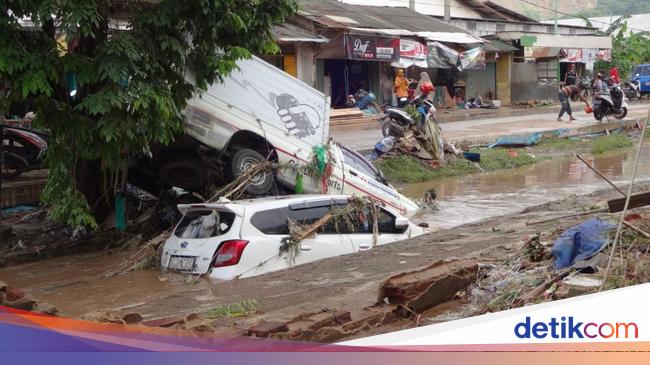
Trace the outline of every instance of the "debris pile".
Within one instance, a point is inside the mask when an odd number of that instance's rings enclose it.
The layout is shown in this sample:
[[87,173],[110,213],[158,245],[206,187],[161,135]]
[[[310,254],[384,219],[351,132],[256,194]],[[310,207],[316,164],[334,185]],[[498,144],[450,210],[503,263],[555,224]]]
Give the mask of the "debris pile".
[[0,306],[28,311],[40,312],[44,314],[55,315],[58,311],[56,307],[46,303],[37,303],[37,301],[20,289],[7,286],[5,283],[0,281]]

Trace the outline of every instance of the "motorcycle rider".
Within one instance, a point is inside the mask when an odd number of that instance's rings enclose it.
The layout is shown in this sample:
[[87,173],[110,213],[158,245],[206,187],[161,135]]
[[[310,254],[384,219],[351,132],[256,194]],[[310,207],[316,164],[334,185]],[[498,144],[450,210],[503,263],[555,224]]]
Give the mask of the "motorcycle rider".
[[580,82],[577,86],[575,85],[568,85],[561,88],[558,94],[558,98],[561,103],[561,109],[558,116],[557,121],[563,121],[563,116],[566,111],[569,116],[571,122],[577,119],[573,117],[570,102],[571,97],[577,97],[586,104],[589,105],[587,101],[582,94],[582,91],[585,87],[584,83]]

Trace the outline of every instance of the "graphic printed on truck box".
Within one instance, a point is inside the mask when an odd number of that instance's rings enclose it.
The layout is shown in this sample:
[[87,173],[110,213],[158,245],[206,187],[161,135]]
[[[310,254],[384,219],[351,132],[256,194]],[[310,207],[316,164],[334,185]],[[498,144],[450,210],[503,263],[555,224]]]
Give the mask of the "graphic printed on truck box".
[[276,128],[284,134],[289,134],[312,145],[324,144],[327,139],[327,120],[329,104],[324,98],[323,94],[296,79],[284,77],[275,77],[279,70],[273,70],[271,65],[253,59],[238,62],[239,69],[232,72],[221,84],[217,83],[210,86],[210,93],[218,96],[221,101],[246,113],[268,126]]

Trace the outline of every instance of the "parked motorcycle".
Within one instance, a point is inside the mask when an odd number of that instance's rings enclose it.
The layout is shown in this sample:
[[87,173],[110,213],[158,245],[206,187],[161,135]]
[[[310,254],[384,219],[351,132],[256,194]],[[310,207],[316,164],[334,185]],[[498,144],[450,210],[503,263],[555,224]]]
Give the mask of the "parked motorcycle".
[[405,101],[406,105],[414,105],[419,112],[420,116],[419,120],[414,119],[404,108],[398,107],[387,107],[384,111],[384,115],[380,120],[383,137],[392,136],[398,138],[402,137],[406,130],[414,126],[419,130],[422,128],[422,123],[431,109],[433,109],[433,113],[437,112],[432,102],[426,99],[428,94],[433,91],[433,85],[424,83],[422,93],[419,97]]
[[641,95],[640,90],[640,82],[637,80],[630,80],[625,82],[624,87],[623,89],[626,97],[631,100],[631,99],[635,98],[640,99]]
[[2,178],[11,179],[15,179],[23,173],[32,170],[39,169],[41,164],[43,154],[47,147],[47,143],[48,135],[24,128],[3,125],[2,128],[2,163],[1,174]]
[[627,99],[623,90],[619,85],[614,85],[610,90],[610,94],[608,95],[604,93],[598,93],[594,95],[592,107],[593,113],[596,120],[600,121],[604,118],[612,116],[617,119],[624,119],[628,112],[628,108]]

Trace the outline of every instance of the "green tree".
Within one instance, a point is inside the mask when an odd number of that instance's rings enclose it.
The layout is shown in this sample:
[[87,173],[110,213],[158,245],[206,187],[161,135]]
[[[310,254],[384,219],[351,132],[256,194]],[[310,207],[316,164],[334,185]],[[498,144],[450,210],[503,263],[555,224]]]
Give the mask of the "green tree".
[[646,32],[641,32],[629,33],[627,25],[627,17],[622,17],[612,24],[605,32],[600,32],[604,35],[612,36],[612,62],[599,61],[595,64],[596,69],[608,69],[614,67],[618,68],[622,78],[629,78],[632,70],[634,66],[642,63],[646,63],[650,61],[650,34]]
[[[144,152],[154,143],[170,143],[175,133],[182,130],[181,112],[197,88],[220,80],[236,66],[235,60],[248,57],[251,53],[277,51],[270,32],[271,26],[296,10],[295,0],[164,0],[158,1],[116,0],[0,0],[0,79],[10,82],[12,92],[1,100],[2,112],[11,103],[24,101],[28,98],[34,101],[33,109],[37,114],[35,124],[52,132],[45,161],[51,172],[41,199],[51,206],[50,214],[53,218],[75,225],[95,226],[99,206],[110,204],[112,196],[108,187],[117,185],[114,181],[124,181],[125,162],[130,154]],[[195,84],[188,83],[183,75],[189,70],[196,78]]]

